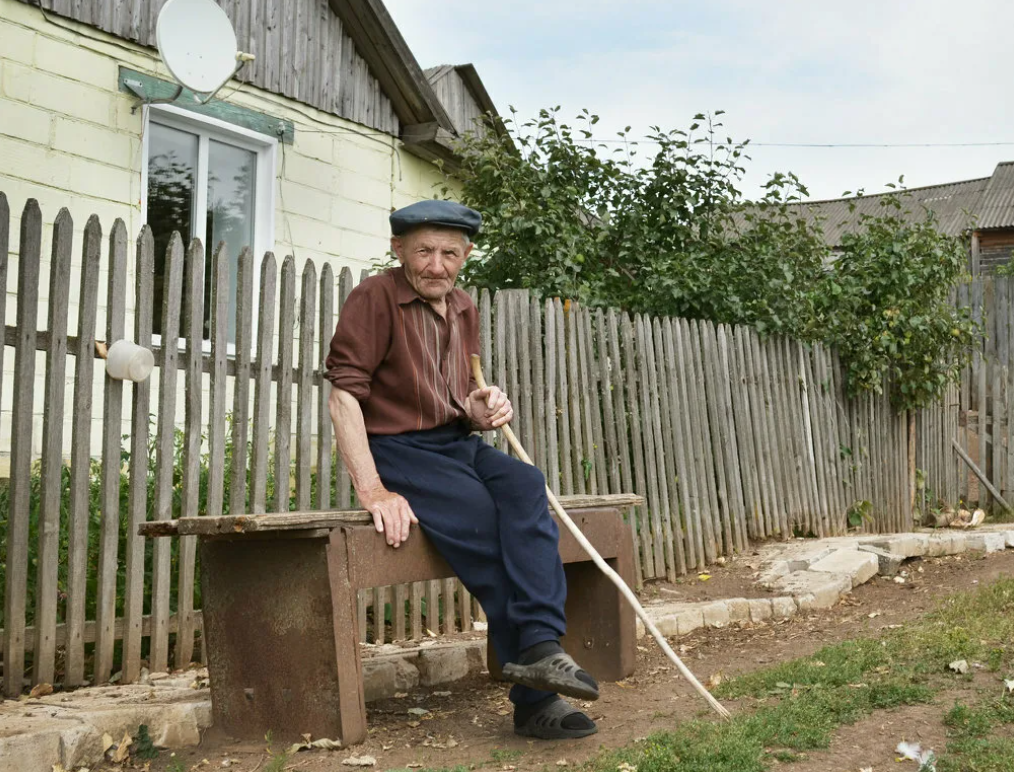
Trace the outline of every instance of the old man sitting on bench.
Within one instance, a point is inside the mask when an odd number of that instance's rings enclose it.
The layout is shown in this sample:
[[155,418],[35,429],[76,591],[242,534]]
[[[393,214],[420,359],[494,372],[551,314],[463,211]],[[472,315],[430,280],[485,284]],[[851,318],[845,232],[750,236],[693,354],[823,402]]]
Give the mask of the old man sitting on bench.
[[479,313],[467,293],[455,287],[456,277],[472,248],[471,241],[482,223],[479,213],[455,202],[430,200],[408,206],[391,214],[392,248],[401,265],[365,280],[349,296],[341,312],[327,361],[327,376],[333,385],[329,405],[340,453],[348,468],[360,504],[373,515],[375,526],[393,549],[410,537],[410,526],[416,522],[486,612],[490,639],[506,679],[513,681],[514,731],[521,735],[546,739],[581,738],[597,731],[593,721],[558,695],[597,700],[599,686],[561,647],[559,639],[565,632],[566,579],[558,551],[558,529],[548,510],[544,475],[538,470],[484,443],[472,430],[493,430],[511,421],[514,412],[507,396],[495,385],[480,390],[470,374],[469,355],[479,353]]

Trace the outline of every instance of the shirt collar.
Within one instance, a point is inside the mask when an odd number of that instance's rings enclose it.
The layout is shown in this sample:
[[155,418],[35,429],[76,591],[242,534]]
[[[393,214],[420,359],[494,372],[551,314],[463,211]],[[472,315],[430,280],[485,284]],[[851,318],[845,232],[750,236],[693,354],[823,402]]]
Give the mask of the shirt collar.
[[[421,297],[411,285],[405,275],[404,267],[400,265],[390,270],[395,282],[397,304],[406,305],[415,301],[429,303]],[[446,297],[448,310],[456,314],[462,310],[459,304],[459,294],[452,290]]]

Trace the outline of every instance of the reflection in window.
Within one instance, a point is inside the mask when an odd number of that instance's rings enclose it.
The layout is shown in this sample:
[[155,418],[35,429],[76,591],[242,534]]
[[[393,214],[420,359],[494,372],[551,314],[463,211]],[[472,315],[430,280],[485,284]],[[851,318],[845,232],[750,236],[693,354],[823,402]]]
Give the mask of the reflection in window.
[[195,185],[198,150],[198,135],[153,123],[150,127],[149,140],[147,208],[147,221],[153,230],[155,250],[154,265],[153,307],[154,311],[153,333],[162,335],[162,309],[166,251],[173,231],[179,231],[186,245],[191,236],[195,212]]
[[[228,340],[234,343],[236,334],[235,308],[236,302],[238,257],[243,248],[254,244],[255,181],[256,153],[211,139],[209,147],[209,155],[207,223],[205,241],[213,251],[220,242],[224,242],[230,261],[229,306],[231,311],[228,322]],[[206,308],[210,303],[210,274],[209,270],[206,295]]]
[[[165,253],[172,233],[178,230],[186,245],[195,237],[202,239],[205,249],[205,304],[203,338],[209,340],[211,328],[211,302],[212,258],[219,243],[224,243],[229,265],[229,278],[227,340],[234,344],[236,335],[236,304],[238,257],[245,247],[255,248],[255,207],[258,202],[258,152],[246,145],[247,140],[238,137],[235,144],[218,138],[222,133],[188,123],[180,127],[163,124],[154,119],[150,122],[148,145],[147,223],[152,227],[155,242],[154,312],[153,333],[162,336],[162,303],[165,279]],[[179,335],[185,335],[184,322],[181,314]],[[184,298],[189,290],[184,273]],[[270,196],[270,190],[260,194]]]

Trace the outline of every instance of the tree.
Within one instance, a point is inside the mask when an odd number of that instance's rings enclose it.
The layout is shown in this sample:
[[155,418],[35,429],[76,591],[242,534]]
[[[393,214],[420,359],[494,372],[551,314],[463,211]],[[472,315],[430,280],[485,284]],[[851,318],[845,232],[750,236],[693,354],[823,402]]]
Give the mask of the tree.
[[696,115],[688,130],[653,128],[645,143],[653,152],[641,161],[641,145],[626,128],[610,146],[594,137],[598,116],[582,110],[573,126],[559,120],[559,108],[541,110],[537,118],[520,124],[513,108],[504,133],[475,131],[462,138],[461,201],[482,211],[485,223],[477,239],[478,257],[465,264],[464,282],[485,288],[529,288],[543,296],[564,296],[592,306],[611,306],[630,311],[748,325],[763,334],[782,334],[839,347],[854,389],[880,389],[885,374],[893,377],[895,404],[900,408],[922,405],[938,396],[948,381],[956,377],[973,342],[974,328],[967,315],[948,306],[947,295],[964,273],[961,241],[940,235],[930,212],[915,226],[904,216],[904,195],[887,196],[884,215],[861,218],[834,261],[814,217],[802,204],[808,190],[794,174],[774,174],[759,201],[745,203],[739,190],[748,143],[720,136],[719,113]]

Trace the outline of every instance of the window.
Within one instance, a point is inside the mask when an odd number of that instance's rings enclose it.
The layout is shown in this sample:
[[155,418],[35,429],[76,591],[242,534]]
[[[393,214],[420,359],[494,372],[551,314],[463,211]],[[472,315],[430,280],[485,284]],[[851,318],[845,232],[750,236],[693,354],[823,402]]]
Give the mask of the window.
[[238,257],[243,247],[250,246],[258,259],[273,244],[275,158],[276,140],[249,130],[172,107],[153,106],[149,108],[147,130],[145,134],[146,160],[142,185],[145,192],[143,216],[152,229],[155,242],[154,310],[153,333],[160,336],[166,249],[173,231],[179,231],[185,242],[195,237],[201,239],[206,251],[204,339],[210,339],[211,258],[217,245],[224,241],[229,262],[230,287],[229,292],[228,341],[234,344]]

